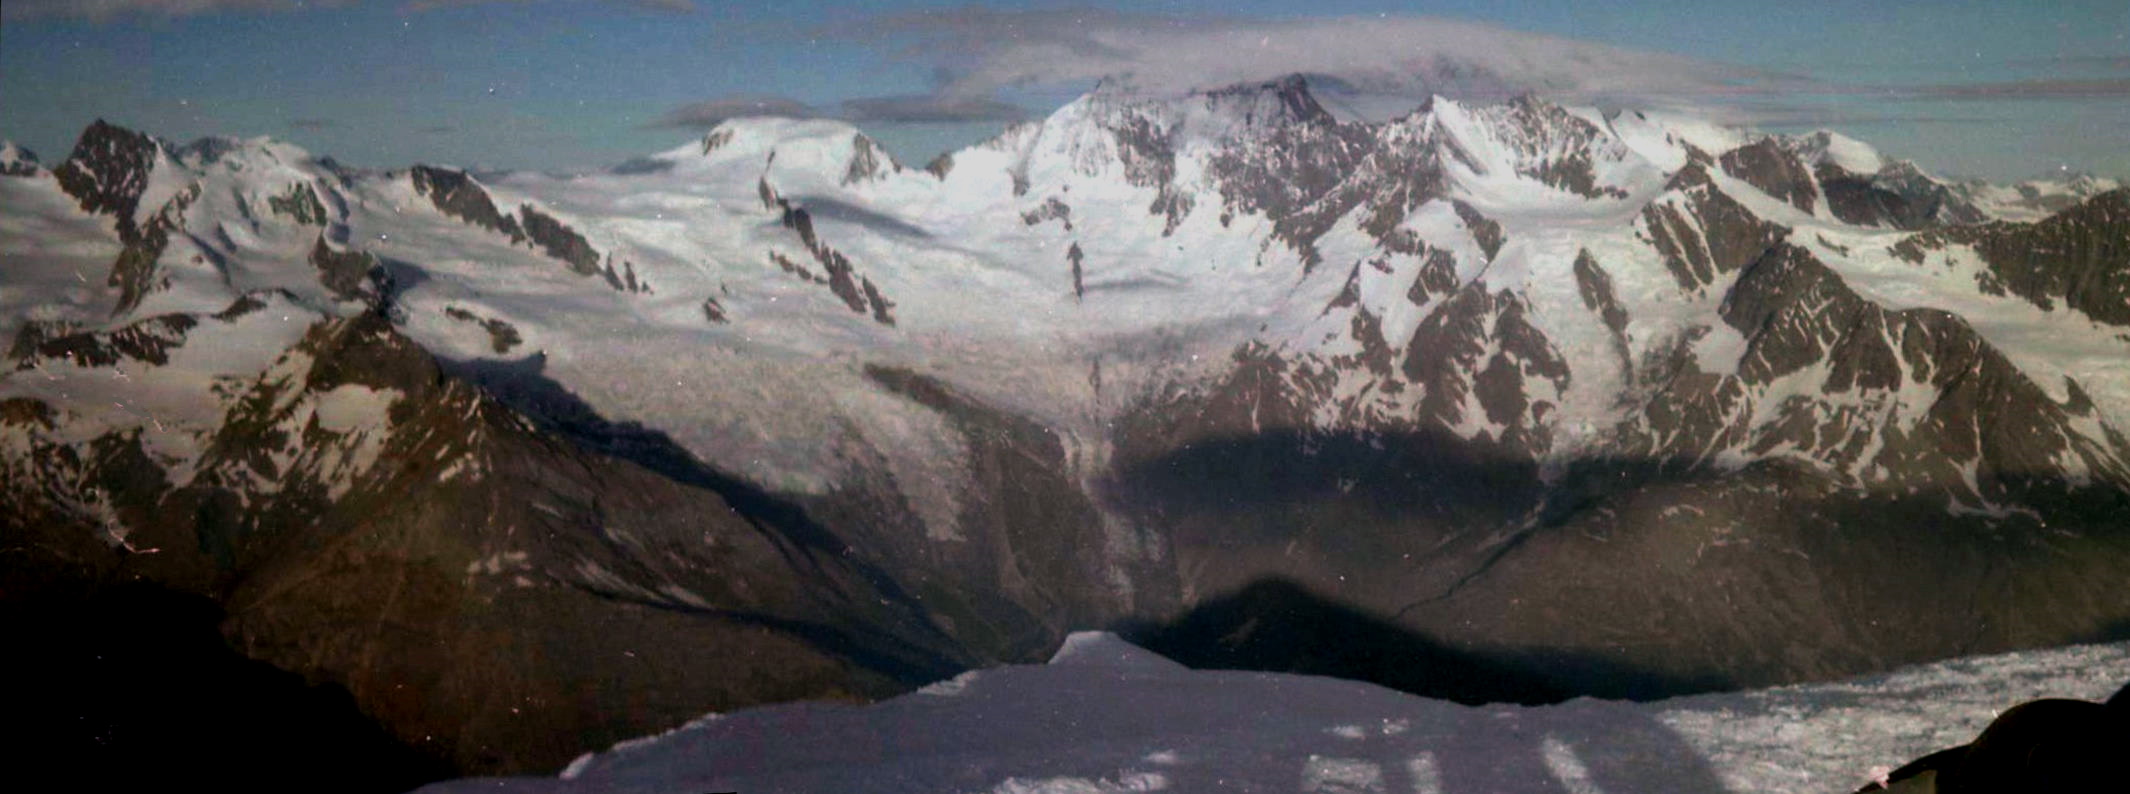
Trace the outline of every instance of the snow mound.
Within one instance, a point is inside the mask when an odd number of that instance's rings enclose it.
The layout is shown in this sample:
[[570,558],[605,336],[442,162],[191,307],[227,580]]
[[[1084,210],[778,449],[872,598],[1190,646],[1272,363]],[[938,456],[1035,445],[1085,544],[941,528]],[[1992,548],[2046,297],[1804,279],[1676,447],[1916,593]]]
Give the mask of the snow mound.
[[[2105,698],[2130,670],[2130,643],[2084,646],[1948,661],[1850,681],[1632,703],[1582,699],[1545,707],[1464,707],[1350,681],[1283,674],[1187,670],[1107,633],[1084,632],[1071,635],[1051,663],[966,672],[951,685],[862,707],[801,703],[744,710],[579,759],[562,778],[446,781],[421,790],[427,794],[569,792],[664,794],[677,791],[1117,792],[1275,791],[1455,794],[1539,792],[1848,792],[1888,769],[1933,750],[1966,742],[2004,707],[2040,697]],[[1119,669],[1161,671],[1161,675],[1117,675]]]
[[1147,672],[1182,671],[1188,669],[1173,661],[1134,645],[1109,632],[1082,631],[1070,634],[1048,663],[1053,666],[1094,666]]
[[1828,163],[1853,174],[1864,175],[1876,174],[1888,164],[1886,158],[1872,146],[1856,139],[1828,130],[1820,130],[1799,140],[1798,147],[1810,162]]

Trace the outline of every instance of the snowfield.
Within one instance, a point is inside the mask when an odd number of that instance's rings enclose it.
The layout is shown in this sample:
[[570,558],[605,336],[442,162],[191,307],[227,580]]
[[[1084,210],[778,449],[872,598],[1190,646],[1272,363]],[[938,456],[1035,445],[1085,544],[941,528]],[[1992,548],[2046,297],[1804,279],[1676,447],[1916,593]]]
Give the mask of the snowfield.
[[676,792],[988,792],[1002,794],[1208,791],[1415,794],[1656,794],[1662,792],[1847,792],[1926,752],[1967,742],[2004,708],[2043,696],[2103,700],[2130,678],[2130,643],[2084,646],[1948,661],[1855,680],[1636,703],[1580,699],[1548,707],[1460,706],[1352,681],[1270,673],[1189,670],[1104,632],[1073,633],[1050,663],[973,671],[902,697],[867,706],[803,702],[707,716],[672,731],[582,757],[553,779],[475,779],[434,784],[420,794],[670,794]]

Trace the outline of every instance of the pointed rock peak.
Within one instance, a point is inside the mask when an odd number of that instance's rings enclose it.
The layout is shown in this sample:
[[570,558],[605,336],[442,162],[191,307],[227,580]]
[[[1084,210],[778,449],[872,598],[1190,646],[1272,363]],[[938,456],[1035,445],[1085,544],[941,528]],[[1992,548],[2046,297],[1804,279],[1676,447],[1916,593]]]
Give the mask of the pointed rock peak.
[[9,176],[33,176],[41,171],[41,164],[34,153],[10,141],[0,141],[0,175]]
[[1597,126],[1584,117],[1553,101],[1533,93],[1527,92],[1516,96],[1505,103],[1509,116],[1519,120],[1527,126],[1541,126],[1556,130],[1595,131]]
[[418,163],[409,169],[409,177],[417,191],[423,195],[428,195],[439,190],[450,192],[471,186],[476,189],[480,188],[478,180],[468,171],[447,166],[436,166]]
[[1183,665],[1127,642],[1114,633],[1098,631],[1082,631],[1069,634],[1048,663],[1053,666],[1099,667],[1147,672],[1168,672],[1185,670]]
[[203,165],[212,164],[231,154],[244,148],[245,142],[235,138],[220,136],[211,136],[197,139],[176,149],[175,153],[180,159]]
[[723,125],[708,132],[701,140],[701,154],[707,156],[731,142],[735,134],[733,129]]
[[2066,189],[2076,193],[2087,194],[2095,194],[2118,189],[2120,186],[2118,182],[2089,173],[2079,172],[2062,181]]
[[116,215],[129,225],[163,147],[156,138],[96,119],[81,135],[69,159],[54,171],[63,190],[76,199],[86,212]]
[[1711,186],[1712,182],[1707,166],[1712,162],[1707,155],[1698,149],[1689,147],[1689,161],[1673,174],[1664,186],[1667,191],[1682,191]]
[[68,160],[103,160],[115,157],[126,157],[146,161],[161,144],[152,136],[110,123],[98,117],[81,133]]
[[1719,157],[1719,164],[1725,172],[1778,199],[1789,203],[1806,213],[1813,212],[1816,205],[1816,194],[1811,173],[1801,158],[1783,146],[1781,141],[1771,137],[1732,149]]
[[1316,99],[1310,91],[1308,78],[1301,74],[1290,74],[1272,81],[1234,85],[1203,92],[1214,107],[1233,107],[1245,113],[1247,121],[1258,124],[1274,121],[1309,123],[1335,123],[1335,119]]
[[1566,114],[1565,109],[1553,102],[1543,98],[1532,92],[1527,91],[1516,95],[1508,100],[1505,105],[1515,112],[1549,117],[1559,114]]
[[1795,150],[1810,164],[1816,167],[1829,166],[1859,176],[1867,176],[1875,174],[1888,165],[1886,158],[1872,146],[1856,139],[1828,130],[1820,130],[1797,139],[1793,143]]
[[410,183],[417,193],[428,198],[440,212],[463,221],[507,235],[515,242],[524,242],[525,235],[515,218],[501,213],[485,189],[476,178],[464,171],[418,164],[409,170]]
[[841,181],[844,186],[879,179],[901,170],[902,166],[879,144],[861,132],[853,132],[851,139],[851,154],[846,171]]

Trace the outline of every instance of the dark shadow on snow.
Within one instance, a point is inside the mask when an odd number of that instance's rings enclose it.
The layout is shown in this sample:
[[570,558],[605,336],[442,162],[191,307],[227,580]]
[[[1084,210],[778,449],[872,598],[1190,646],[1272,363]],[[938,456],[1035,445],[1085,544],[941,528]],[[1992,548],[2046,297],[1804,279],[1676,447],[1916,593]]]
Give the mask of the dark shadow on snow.
[[[543,353],[512,361],[482,360],[441,362],[448,373],[472,382],[504,404],[591,451],[634,463],[682,484],[712,491],[757,528],[798,545],[811,557],[836,560],[857,570],[876,590],[900,605],[917,603],[886,572],[850,553],[849,547],[829,529],[813,519],[800,505],[702,463],[665,433],[635,423],[608,421],[587,403],[546,375]],[[788,632],[826,650],[912,686],[947,678],[967,668],[965,661],[948,650],[953,642],[928,624],[923,637],[897,637],[873,627],[841,627],[720,610],[719,616]],[[647,607],[677,608],[666,602],[643,602]]]
[[1709,691],[1730,688],[1728,681],[1713,678],[1684,680],[1594,658],[1554,656],[1545,665],[1453,648],[1356,607],[1324,597],[1293,581],[1266,577],[1228,595],[1207,600],[1175,620],[1164,623],[1134,621],[1117,627],[1120,634],[1134,643],[1193,668],[1281,672],[1364,681],[1418,696],[1470,705],[1505,703],[1529,705],[1558,703],[1583,694],[1559,683],[1561,667],[1579,668],[1575,678],[1602,678],[1623,689],[1654,692]]
[[[1195,555],[1200,601],[1164,624],[1128,624],[1135,639],[1192,666],[1290,671],[1353,678],[1457,702],[1547,702],[1580,695],[1641,699],[1867,674],[1910,663],[2023,648],[2130,638],[2130,602],[2118,585],[2130,568],[2130,493],[2099,483],[2071,483],[2025,472],[1980,470],[1977,484],[2006,503],[2038,511],[1991,517],[1973,510],[1974,496],[1941,490],[1856,492],[1828,486],[1817,472],[1777,460],[1729,471],[1688,459],[1592,458],[1574,462],[1552,479],[1515,450],[1436,429],[1382,434],[1271,430],[1235,437],[1194,437],[1202,431],[1145,426],[1123,429],[1108,495],[1139,523],[1162,528],[1180,555]],[[1637,640],[1704,653],[1660,673],[1573,646],[1526,646],[1480,655],[1456,652],[1399,625],[1407,612],[1476,620],[1522,617],[1494,601],[1558,578],[1584,577],[1589,592],[1638,597],[1635,573],[1645,567],[1671,598],[1727,593],[1732,581],[1790,569],[1784,584],[1748,593],[1804,588],[1811,598],[1784,606],[1780,619],[1805,629],[1796,635],[1740,633],[1710,609],[1674,616],[1641,612],[1656,626]],[[1651,555],[1672,541],[1694,543],[1712,530],[1661,528],[1661,514],[1673,502],[1727,510],[1742,536],[1766,546],[1742,545],[1709,567],[1671,563],[1613,558],[1599,571],[1577,555],[1652,537]],[[1568,612],[1529,618],[1526,633],[1623,606],[1557,599],[1546,605]],[[1806,664],[1788,661],[1789,646],[1826,654]],[[1634,602],[1638,610],[1662,609],[1655,599]],[[1761,614],[1749,600],[1731,614]],[[1861,635],[1875,644],[1866,649],[1847,644]],[[1951,509],[1955,498],[1967,498],[1965,514]],[[1492,588],[1456,602],[1481,584]]]

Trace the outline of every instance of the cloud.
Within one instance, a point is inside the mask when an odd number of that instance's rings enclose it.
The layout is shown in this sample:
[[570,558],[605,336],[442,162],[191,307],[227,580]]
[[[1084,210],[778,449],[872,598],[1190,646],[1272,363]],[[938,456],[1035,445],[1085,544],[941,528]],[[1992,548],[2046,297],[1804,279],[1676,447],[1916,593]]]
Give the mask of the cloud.
[[337,127],[338,123],[329,119],[317,118],[296,118],[288,121],[288,127],[295,129],[309,131],[313,131]]
[[1492,99],[1531,91],[1571,99],[1629,98],[1690,100],[1748,95],[1809,80],[1686,57],[1524,32],[1474,22],[1415,16],[1344,17],[1277,21],[1228,17],[1176,17],[1093,10],[1008,11],[965,8],[891,15],[838,26],[829,32],[856,41],[902,44],[901,55],[932,65],[939,75],[942,96],[983,97],[1005,88],[1086,87],[1104,79],[1150,93],[1175,94],[1301,73],[1334,78],[1358,93],[1422,98],[1431,94]]
[[1957,101],[2023,100],[2086,100],[2130,97],[2130,78],[2098,78],[2094,79],[2039,79],[2014,81],[1949,84],[1887,89],[1889,94],[1899,99]]
[[[46,18],[78,18],[101,22],[128,16],[175,17],[222,11],[268,11],[291,10],[305,6],[300,0],[8,0],[0,8],[0,17],[10,21]],[[339,3],[313,3],[310,5],[335,5]]]
[[778,117],[802,119],[837,119],[859,124],[995,122],[1019,120],[1028,117],[1026,110],[1016,105],[984,97],[929,95],[901,95],[859,98],[844,101],[834,109],[811,105],[792,98],[772,95],[734,95],[678,106],[644,126],[650,129],[708,129],[732,118],[755,117]]
[[[679,13],[694,12],[697,8],[694,0],[601,0],[610,4],[627,5],[646,10]],[[427,11],[440,8],[479,5],[509,2],[523,2],[527,0],[411,0],[401,7],[411,11]]]
[[2040,58],[2017,59],[2010,62],[2016,65],[2060,68],[2078,68],[2108,70],[2130,70],[2130,55],[2078,55]]
[[840,118],[857,123],[876,122],[897,123],[1017,121],[1026,117],[1027,113],[1023,108],[1009,103],[982,97],[923,95],[903,95],[854,99],[843,102]]
[[766,116],[797,118],[823,118],[825,114],[812,106],[787,97],[768,95],[735,95],[676,107],[644,126],[651,128],[707,129],[731,118]]
[[[251,12],[287,11],[344,6],[354,0],[7,0],[0,8],[0,19],[11,21],[66,18],[105,22],[128,17],[178,17],[209,13],[238,11]],[[604,3],[656,11],[689,12],[696,10],[695,0],[598,0]],[[399,6],[407,11],[424,11],[444,7],[503,2],[521,2],[525,0],[412,0]]]

